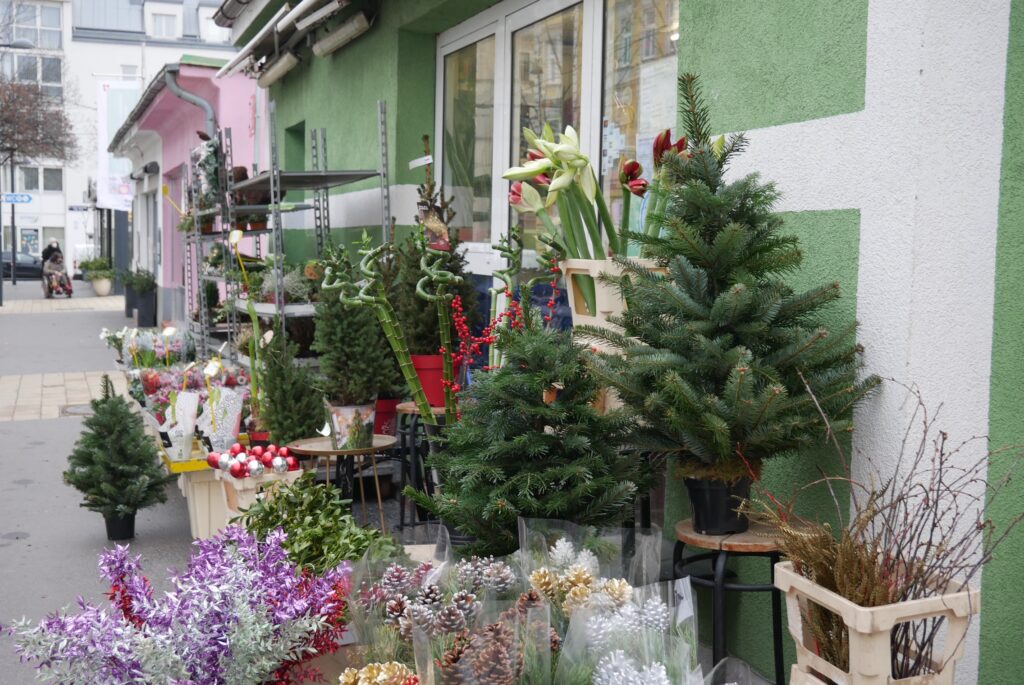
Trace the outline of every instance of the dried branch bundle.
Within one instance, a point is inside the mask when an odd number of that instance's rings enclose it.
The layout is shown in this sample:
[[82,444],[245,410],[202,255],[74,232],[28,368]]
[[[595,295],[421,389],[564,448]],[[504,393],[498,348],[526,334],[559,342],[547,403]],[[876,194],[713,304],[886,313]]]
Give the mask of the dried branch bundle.
[[[833,437],[833,444],[848,468],[845,477],[825,477],[801,489],[793,499],[783,503],[769,492],[744,504],[745,514],[774,528],[781,538],[783,552],[791,559],[797,571],[819,585],[867,608],[961,591],[977,576],[999,546],[1024,517],[1021,512],[1000,530],[985,515],[986,500],[990,506],[1005,490],[1021,458],[1020,450],[989,450],[983,437],[973,437],[958,444],[951,442],[947,433],[937,428],[938,411],[931,416],[918,391],[907,387],[916,405],[901,445],[898,461],[890,476],[878,482],[861,483],[851,478],[843,447]],[[893,678],[907,678],[932,672],[933,658],[944,620],[940,617],[898,624],[891,633]],[[803,617],[821,657],[845,671],[850,666],[847,629],[838,615],[809,602]],[[836,493],[836,481],[848,481],[853,492],[850,523],[836,533],[830,523],[803,520],[793,513],[797,496],[808,487],[828,487],[840,521],[848,519]],[[999,457],[1013,461],[1003,478],[989,483],[985,477],[989,463]],[[873,473],[881,473],[870,456],[867,461]]]

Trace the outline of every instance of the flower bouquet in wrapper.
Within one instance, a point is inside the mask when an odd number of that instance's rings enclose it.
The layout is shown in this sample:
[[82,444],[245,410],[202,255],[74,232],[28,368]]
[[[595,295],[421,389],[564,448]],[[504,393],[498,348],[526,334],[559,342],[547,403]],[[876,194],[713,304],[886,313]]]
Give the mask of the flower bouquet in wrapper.
[[168,457],[173,461],[186,461],[192,458],[193,439],[201,400],[199,392],[167,390],[166,392],[159,392],[147,397],[148,410],[142,413],[144,418],[159,434]]
[[317,575],[304,572],[291,563],[283,546],[284,535],[279,529],[262,541],[238,526],[229,526],[219,536],[195,542],[195,550],[186,571],[170,577],[168,592],[156,593],[142,572],[139,557],[131,557],[127,547],[116,547],[101,554],[100,573],[110,585],[110,604],[102,607],[80,600],[78,613],[62,611],[33,626],[25,619],[9,628],[22,659],[36,663],[39,679],[69,685],[121,685],[125,683],[175,683],[179,685],[226,685],[233,684],[294,685],[301,682],[319,682],[308,662],[318,655],[335,651],[345,630],[351,570],[347,563]]
[[587,606],[573,612],[554,678],[559,685],[701,685],[703,681],[698,661],[692,599],[688,580],[679,580],[632,588],[617,587],[615,592],[596,593]]
[[202,412],[198,418],[197,426],[201,434],[209,440],[209,446],[211,450],[219,452],[227,451],[236,440],[240,430],[244,401],[243,394],[226,387],[211,387],[210,391],[205,399]]
[[413,626],[413,640],[417,669],[421,683],[433,685],[546,685],[552,682],[552,657],[560,648],[561,640],[550,624],[549,604],[533,590],[521,594],[514,602],[486,602],[474,612],[473,620],[460,625],[462,629],[441,631],[436,628]]
[[659,531],[639,531],[632,529],[597,529],[554,520],[520,519],[520,565],[528,584],[552,604],[552,622],[563,636],[574,610],[586,608],[599,596],[610,595],[614,597],[630,592],[632,587],[657,580],[660,572],[660,556],[661,536]]

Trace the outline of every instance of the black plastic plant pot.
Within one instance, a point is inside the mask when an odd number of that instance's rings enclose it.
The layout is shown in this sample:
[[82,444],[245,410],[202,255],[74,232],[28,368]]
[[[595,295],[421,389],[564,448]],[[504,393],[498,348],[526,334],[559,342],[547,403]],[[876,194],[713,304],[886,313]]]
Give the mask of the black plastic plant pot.
[[135,536],[135,513],[127,516],[104,516],[108,541],[115,541],[132,540]]
[[438,438],[444,438],[445,421],[445,417],[442,413],[441,415],[436,415],[437,425],[428,424],[424,422],[424,427],[428,440],[428,450],[431,455],[439,453],[444,449],[443,442],[439,442]]
[[749,526],[749,519],[736,511],[742,501],[748,498],[752,481],[748,477],[735,482],[684,478],[690,498],[694,529],[698,534],[713,535],[724,535],[745,532]]
[[124,293],[125,307],[125,314],[126,318],[132,318],[134,315],[134,310],[136,306],[136,294],[133,288],[129,285],[125,285]]
[[156,314],[157,298],[155,290],[150,292],[138,294],[136,296],[137,326],[141,328],[152,328],[157,326],[157,318]]

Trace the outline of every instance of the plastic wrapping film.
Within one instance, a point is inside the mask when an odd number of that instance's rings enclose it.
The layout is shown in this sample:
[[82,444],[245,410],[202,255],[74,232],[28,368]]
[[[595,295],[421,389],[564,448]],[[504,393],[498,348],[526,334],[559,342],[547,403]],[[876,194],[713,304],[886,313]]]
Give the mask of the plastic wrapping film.
[[209,440],[212,450],[220,452],[226,451],[236,440],[238,436],[243,408],[243,398],[240,393],[225,387],[214,387],[203,405],[203,412],[199,416],[196,424],[200,432]]

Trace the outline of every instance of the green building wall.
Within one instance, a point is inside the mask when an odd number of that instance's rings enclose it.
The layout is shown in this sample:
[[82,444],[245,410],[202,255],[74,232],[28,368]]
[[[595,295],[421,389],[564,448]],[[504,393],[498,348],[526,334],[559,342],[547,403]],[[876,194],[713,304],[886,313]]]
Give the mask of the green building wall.
[[[1024,420],[1020,417],[1024,403],[1024,306],[1020,295],[1024,292],[1024,0],[1012,0],[1006,78],[995,292],[990,405],[990,446],[995,449],[1010,445],[1024,446]],[[1024,576],[1024,536],[1019,529],[998,552],[983,574],[982,591],[980,682],[989,685],[1019,685],[1024,679],[1024,594],[1020,588]],[[1018,467],[1017,476],[1002,495],[988,506],[987,513],[1000,531],[1024,511],[1024,489]],[[989,482],[1006,476],[1014,453],[1005,453],[990,466]]]

